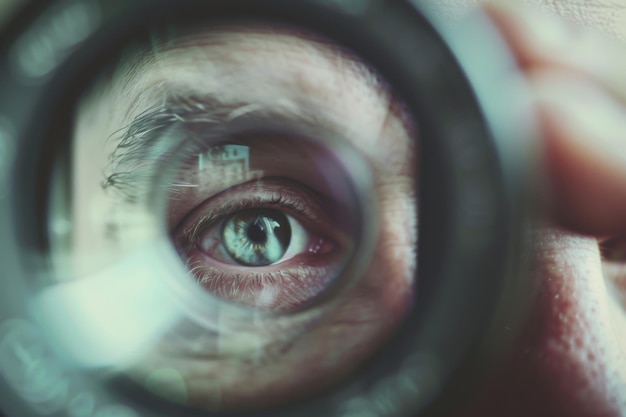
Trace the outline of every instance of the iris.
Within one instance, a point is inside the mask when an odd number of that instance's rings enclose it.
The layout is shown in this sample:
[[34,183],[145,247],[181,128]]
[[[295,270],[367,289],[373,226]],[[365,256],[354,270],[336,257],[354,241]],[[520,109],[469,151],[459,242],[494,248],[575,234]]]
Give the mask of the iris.
[[229,255],[237,262],[246,266],[264,266],[276,263],[285,255],[291,240],[291,228],[286,215],[276,210],[266,209],[251,209],[238,212],[225,220],[221,235],[224,247]]

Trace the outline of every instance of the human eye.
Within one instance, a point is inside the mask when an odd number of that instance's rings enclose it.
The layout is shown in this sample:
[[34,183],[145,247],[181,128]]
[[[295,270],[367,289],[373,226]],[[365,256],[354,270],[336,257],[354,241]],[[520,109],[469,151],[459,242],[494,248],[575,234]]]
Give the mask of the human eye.
[[[246,174],[242,170],[239,177],[230,181],[237,184],[208,197],[191,210],[170,232],[175,246],[191,274],[206,290],[226,300],[270,311],[294,311],[312,302],[339,277],[354,244],[353,239],[345,229],[346,205],[338,201],[342,196],[329,196],[330,190],[319,190],[298,180],[294,169],[282,164],[275,166],[275,162],[259,162],[263,157],[253,146],[225,145],[217,153],[214,147],[210,153],[231,155],[237,151],[244,159],[249,159],[266,169],[253,170],[259,178],[245,181]],[[199,171],[198,182],[206,183],[219,172],[231,171],[238,163],[235,155],[226,165],[222,159],[217,160],[203,157],[203,167]],[[315,169],[306,157],[299,161],[297,171],[308,171],[315,175]],[[282,152],[288,152],[295,144],[281,139]],[[176,198],[169,201],[173,211],[181,196],[179,192]],[[262,177],[264,170],[273,170],[272,177]],[[323,158],[319,149],[315,157]]]

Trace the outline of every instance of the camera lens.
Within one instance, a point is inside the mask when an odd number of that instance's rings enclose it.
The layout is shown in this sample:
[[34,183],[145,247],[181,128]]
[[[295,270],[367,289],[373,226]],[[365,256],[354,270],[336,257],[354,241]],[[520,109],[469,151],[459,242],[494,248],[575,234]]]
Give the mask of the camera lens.
[[[61,343],[81,365],[116,369],[147,390],[186,405],[212,410],[251,410],[290,403],[321,391],[349,374],[384,343],[409,310],[413,289],[416,230],[415,149],[412,122],[404,105],[380,75],[350,51],[320,35],[276,23],[240,22],[231,24],[168,24],[150,29],[143,39],[123,47],[118,59],[97,75],[75,106],[71,146],[53,170],[64,171],[51,186],[59,202],[49,214],[50,226],[67,219],[67,229],[50,230],[52,262],[58,267],[50,273],[51,283],[40,292],[41,313],[50,328],[70,327],[74,329]],[[103,324],[124,336],[124,340],[101,333]]]
[[485,100],[485,84],[499,79],[477,69],[475,60],[462,68],[457,60],[467,58],[410,2],[304,0],[293,1],[234,0],[219,2],[155,0],[151,5],[123,1],[79,1],[29,9],[14,33],[9,30],[2,91],[25,102],[23,107],[0,101],[0,114],[14,122],[15,151],[5,175],[13,200],[0,197],[0,220],[10,231],[2,257],[12,271],[2,283],[0,310],[0,375],[9,388],[1,399],[8,408],[76,416],[189,414],[210,415],[411,415],[429,410],[444,393],[458,394],[458,384],[484,362],[474,360],[492,335],[486,330],[508,299],[501,294],[513,290],[518,222],[514,196],[521,196],[518,153],[501,140],[502,125],[491,125],[497,101]]

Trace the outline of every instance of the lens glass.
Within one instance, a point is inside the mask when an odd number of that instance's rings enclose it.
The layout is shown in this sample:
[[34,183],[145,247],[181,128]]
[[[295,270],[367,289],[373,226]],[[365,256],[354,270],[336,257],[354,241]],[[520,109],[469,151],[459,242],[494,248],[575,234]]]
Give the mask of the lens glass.
[[56,343],[77,366],[99,370],[108,378],[124,378],[168,401],[209,410],[249,411],[292,403],[323,391],[353,374],[394,333],[413,305],[417,227],[416,172],[416,124],[400,98],[378,72],[352,52],[319,34],[273,22],[215,22],[190,25],[170,24],[152,28],[143,38],[130,41],[97,77],[76,103],[70,155],[59,156],[51,199],[50,228],[54,274],[36,303]]

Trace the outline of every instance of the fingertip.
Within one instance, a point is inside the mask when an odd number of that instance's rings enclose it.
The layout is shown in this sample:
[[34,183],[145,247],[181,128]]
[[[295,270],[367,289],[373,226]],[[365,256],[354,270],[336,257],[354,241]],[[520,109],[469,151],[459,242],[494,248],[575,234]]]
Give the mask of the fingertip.
[[548,210],[562,225],[581,233],[595,235],[626,233],[626,116],[624,106],[589,80],[572,74],[548,73],[531,75],[530,84],[536,104],[538,118],[544,137],[543,141],[547,186],[549,190]]
[[501,33],[514,54],[519,65],[524,68],[540,65],[551,61],[555,56],[563,55],[572,37],[572,28],[566,24],[563,20],[540,9],[520,2],[502,1],[485,3],[484,9]]

